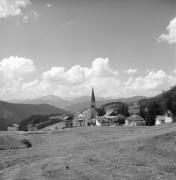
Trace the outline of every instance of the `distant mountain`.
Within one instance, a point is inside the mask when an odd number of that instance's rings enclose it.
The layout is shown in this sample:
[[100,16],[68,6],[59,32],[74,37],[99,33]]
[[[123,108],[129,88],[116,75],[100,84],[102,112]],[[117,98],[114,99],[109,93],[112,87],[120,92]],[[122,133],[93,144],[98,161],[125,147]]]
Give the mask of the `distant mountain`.
[[[79,103],[83,103],[87,101],[87,102],[90,101],[91,97],[89,96],[82,96],[77,98],[76,98],[72,100],[70,100],[70,105],[73,105]],[[96,97],[96,100],[99,101],[105,101],[109,99],[101,97],[100,97]]]
[[[74,104],[69,105],[71,106],[66,107],[66,110],[71,112],[72,113],[80,112],[81,111],[85,109],[90,107],[90,99],[88,100],[83,102],[79,102]],[[106,101],[96,101],[96,106],[98,107],[106,103],[104,102]]]
[[[51,95],[46,95],[48,96],[44,96],[37,98],[33,99],[19,100],[10,100],[8,101],[14,103],[31,104],[48,104],[54,106],[58,108],[68,109],[67,107],[77,104],[83,104],[83,107],[87,107],[88,103],[90,100],[90,96],[84,96],[73,99],[69,101],[67,100],[65,100],[57,96]],[[107,100],[105,98],[97,97],[96,99],[99,101],[103,101]]]
[[[131,104],[131,103],[147,98],[143,96],[135,96],[133,97],[126,98],[112,99],[96,98],[96,106],[97,108],[105,104],[113,102],[121,102],[129,104]],[[79,102],[66,107],[66,111],[67,110],[73,113],[78,112],[90,107],[90,97],[87,97],[89,98],[85,101]]]
[[[52,95],[49,95],[41,97],[35,99],[19,100],[11,100],[10,102],[20,103],[25,104],[48,104],[56,107],[65,109],[73,113],[78,112],[84,109],[89,108],[90,104],[90,96],[84,96],[73,99],[69,101],[67,100],[65,100],[57,96]],[[146,98],[142,96],[133,96],[135,97],[126,98],[112,99],[108,98],[96,97],[96,106],[99,107],[104,104],[112,102],[123,102],[128,104],[129,103],[137,101]]]
[[9,103],[2,101],[0,101],[0,130],[6,130],[7,126],[12,123],[18,123],[22,120],[32,115],[37,114],[61,114],[66,113],[66,111],[62,109],[46,104],[35,105],[33,104],[19,104]]
[[61,98],[57,96],[51,95],[46,95],[48,96],[44,96],[37,98],[33,99],[19,100],[10,100],[10,102],[20,103],[27,104],[47,104],[60,108],[60,107],[63,108],[69,105],[70,102]]

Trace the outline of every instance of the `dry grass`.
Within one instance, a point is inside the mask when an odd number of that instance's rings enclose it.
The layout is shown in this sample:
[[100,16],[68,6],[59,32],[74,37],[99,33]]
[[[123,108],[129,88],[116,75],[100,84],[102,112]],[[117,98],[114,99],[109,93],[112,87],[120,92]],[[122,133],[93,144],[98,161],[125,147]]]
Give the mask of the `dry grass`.
[[176,179],[176,124],[153,127],[101,127],[77,128],[61,131],[51,134],[34,134],[27,137],[32,141],[33,147],[28,149],[24,149],[0,151],[0,179],[8,180],[31,180],[35,179],[40,180],[109,180],[123,179],[128,180],[135,180]]
[[26,146],[22,143],[16,139],[11,136],[7,135],[5,136],[0,136],[0,150],[13,149],[25,148]]

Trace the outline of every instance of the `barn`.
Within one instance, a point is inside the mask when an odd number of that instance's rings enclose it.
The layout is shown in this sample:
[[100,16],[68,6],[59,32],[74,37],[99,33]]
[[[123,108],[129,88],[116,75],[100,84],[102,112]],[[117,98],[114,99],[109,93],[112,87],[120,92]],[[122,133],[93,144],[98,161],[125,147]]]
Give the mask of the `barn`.
[[127,118],[126,117],[125,124],[127,126],[144,126],[145,124],[145,120],[139,115],[134,114],[132,115]]

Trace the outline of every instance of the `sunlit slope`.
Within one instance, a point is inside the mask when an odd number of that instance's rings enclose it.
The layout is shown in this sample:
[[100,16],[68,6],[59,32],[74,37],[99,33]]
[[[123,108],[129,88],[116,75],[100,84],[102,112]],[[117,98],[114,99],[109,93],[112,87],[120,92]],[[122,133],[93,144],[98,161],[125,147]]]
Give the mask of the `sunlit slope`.
[[39,137],[44,141],[35,141],[33,148],[5,151],[0,151],[0,179],[37,179],[41,180],[50,179],[59,179],[64,180],[68,179],[77,180],[92,180],[135,179],[176,179],[176,124],[170,124],[168,125],[150,127],[101,127],[79,128],[64,130],[51,134],[37,135],[32,135],[34,139]]

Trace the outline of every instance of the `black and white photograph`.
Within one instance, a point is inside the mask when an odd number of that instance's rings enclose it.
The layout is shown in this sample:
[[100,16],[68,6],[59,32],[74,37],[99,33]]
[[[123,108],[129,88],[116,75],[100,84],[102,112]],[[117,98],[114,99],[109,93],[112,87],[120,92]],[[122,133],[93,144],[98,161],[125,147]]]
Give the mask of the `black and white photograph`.
[[176,180],[176,0],[0,0],[0,180]]

